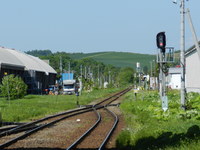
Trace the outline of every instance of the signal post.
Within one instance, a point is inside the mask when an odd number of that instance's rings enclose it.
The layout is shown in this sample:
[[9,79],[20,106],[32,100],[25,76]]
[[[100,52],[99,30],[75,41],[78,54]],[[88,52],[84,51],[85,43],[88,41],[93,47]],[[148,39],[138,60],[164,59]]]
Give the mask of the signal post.
[[[159,75],[159,81],[160,86],[159,86],[161,101],[162,99],[162,108],[165,112],[168,108],[168,98],[166,94],[166,73],[168,72],[168,68],[167,68],[166,64],[170,62],[173,62],[174,58],[174,48],[172,47],[167,47],[166,49],[166,39],[165,32],[159,32],[156,37],[156,39],[157,47],[161,50],[158,52],[157,59],[157,63],[159,63],[160,72]],[[166,52],[167,50],[167,54]]]

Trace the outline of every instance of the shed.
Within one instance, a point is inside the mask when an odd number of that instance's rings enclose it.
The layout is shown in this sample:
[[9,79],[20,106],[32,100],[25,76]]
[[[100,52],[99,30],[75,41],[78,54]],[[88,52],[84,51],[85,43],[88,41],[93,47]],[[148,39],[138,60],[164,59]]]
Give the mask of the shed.
[[56,71],[48,64],[37,57],[35,57],[13,49],[3,48],[5,47],[0,47],[0,54],[1,52],[0,59],[0,79],[1,81],[4,75],[4,72],[7,72],[9,74],[14,74],[20,76],[25,82],[28,86],[28,92],[31,93],[42,93],[45,88],[48,88],[49,85],[55,84],[56,78]]

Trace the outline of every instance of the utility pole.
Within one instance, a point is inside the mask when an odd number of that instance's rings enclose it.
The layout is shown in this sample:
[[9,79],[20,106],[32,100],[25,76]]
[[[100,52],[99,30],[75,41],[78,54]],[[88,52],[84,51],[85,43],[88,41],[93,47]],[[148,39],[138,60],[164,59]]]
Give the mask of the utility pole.
[[69,74],[71,71],[71,65],[69,60]]
[[109,69],[109,82],[107,83],[111,84],[111,71]]
[[139,89],[140,87],[140,71],[141,73],[140,64],[138,61],[136,64],[136,70],[138,79],[139,79],[137,84],[138,84]]
[[82,65],[80,67],[81,79],[82,79],[83,72]]
[[[180,37],[181,35],[180,40],[180,64],[182,69],[181,74],[181,90],[180,94],[181,98],[181,107],[184,111],[186,109],[186,105],[185,92],[185,0],[180,0],[180,6],[181,22],[181,30]],[[176,4],[177,4],[176,0],[172,1]]]
[[153,70],[152,73],[153,77],[156,77],[156,62],[157,61],[153,60],[152,69]]
[[79,80],[80,88],[80,96],[82,93],[82,87],[83,87],[82,83],[83,71],[82,65],[81,63],[80,70],[81,75]]
[[70,66],[70,62],[69,60],[68,66],[69,78],[70,80],[70,74],[71,70]]
[[61,75],[63,71],[62,64],[62,56],[60,56],[60,69]]
[[62,75],[63,71],[62,62],[62,56],[60,56],[60,69],[61,81],[62,86],[63,84],[63,79]]
[[99,68],[99,64],[98,66],[98,88],[100,85],[100,75]]
[[7,78],[7,82],[6,80],[7,86],[8,98],[9,104],[10,106],[10,96],[9,83],[9,76],[6,76],[9,74],[6,72],[4,72],[4,74]]
[[85,65],[85,79],[87,79],[87,67]]
[[88,70],[88,75],[91,81],[91,69],[89,65]]
[[181,16],[181,33],[180,48],[180,61],[182,70],[181,73],[181,108],[185,110],[186,105],[185,94],[185,0],[181,0],[180,10]]
[[152,61],[150,61],[151,73],[151,78],[152,76]]

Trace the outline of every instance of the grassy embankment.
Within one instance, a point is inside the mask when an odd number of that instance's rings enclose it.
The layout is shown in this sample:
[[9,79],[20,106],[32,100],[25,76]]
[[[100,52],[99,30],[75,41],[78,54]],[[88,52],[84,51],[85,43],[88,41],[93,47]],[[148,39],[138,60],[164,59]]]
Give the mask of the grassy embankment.
[[116,142],[118,149],[124,149],[128,150],[131,149],[138,150],[155,149],[178,150],[200,150],[200,95],[195,93],[188,94],[188,110],[184,111],[180,109],[180,99],[178,91],[171,91],[168,93],[169,103],[169,110],[163,112],[161,108],[161,102],[158,93],[154,91],[138,93],[137,101],[134,98],[133,92],[130,92],[126,95],[125,100],[120,106],[126,118],[127,128],[121,133]]
[[[78,107],[77,106],[76,104],[77,98],[75,95],[57,95],[59,96],[53,95],[28,95],[23,99],[11,100],[10,102],[4,99],[5,98],[0,98],[0,118],[2,115],[2,119],[5,123],[5,121],[12,122],[19,122],[28,121],[46,116],[47,115],[54,114],[63,111]],[[106,89],[102,90],[95,90],[89,93],[86,92],[79,96],[78,99],[80,105],[85,105],[96,99],[105,97],[107,95],[114,92],[119,91],[119,89]]]

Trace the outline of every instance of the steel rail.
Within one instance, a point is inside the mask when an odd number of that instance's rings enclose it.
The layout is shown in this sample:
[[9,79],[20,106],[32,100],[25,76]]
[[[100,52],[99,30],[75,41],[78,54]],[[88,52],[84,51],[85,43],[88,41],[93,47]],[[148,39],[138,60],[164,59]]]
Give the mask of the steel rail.
[[[119,119],[118,118],[116,114],[115,114],[111,111],[103,106],[99,106],[98,109],[104,108],[107,111],[115,118],[115,120],[112,127],[107,134],[103,141],[98,149],[98,150],[102,150],[109,139],[111,135],[116,127]],[[70,150],[74,148],[85,138],[86,138],[91,131],[95,130],[95,129],[100,122],[101,120],[99,112],[98,115],[99,113],[99,118],[95,124],[88,130],[82,135],[72,144],[65,150]]]
[[[7,135],[9,135],[13,133],[17,130],[22,129],[22,128],[37,124],[38,123],[49,119],[63,115],[69,115],[58,119],[51,122],[40,126],[28,131],[24,134],[4,143],[0,145],[0,148],[4,148],[10,146],[12,144],[13,144],[19,140],[21,140],[34,133],[49,126],[65,119],[79,114],[85,113],[91,111],[95,109],[100,109],[105,107],[106,105],[104,105],[105,106],[98,105],[114,97],[116,97],[116,98],[107,104],[107,105],[111,103],[113,101],[117,99],[122,95],[129,91],[131,89],[129,88],[128,88],[124,90],[107,98],[100,102],[96,104],[85,108],[77,109],[69,111],[68,111],[54,115],[43,118],[23,125],[17,126],[16,128],[6,131],[2,133],[0,133],[0,137]],[[70,116],[70,113],[74,113],[76,114],[71,114]],[[84,112],[79,112],[79,111],[83,111]],[[117,96],[118,95],[120,96]],[[76,112],[78,113],[75,113]]]
[[10,135],[14,133],[19,133],[17,132],[24,129],[22,128],[26,128],[28,127],[47,120],[49,119],[53,119],[51,118],[57,117],[68,114],[73,113],[79,111],[86,110],[92,108],[92,105],[91,107],[83,108],[79,109],[81,108],[73,110],[64,112],[54,115],[49,116],[35,121],[21,125],[20,125],[9,130],[4,131],[0,133],[0,138],[4,136]]
[[111,129],[106,136],[106,137],[100,146],[98,150],[102,150],[107,142],[108,142],[109,139],[117,125],[119,120],[117,115],[111,111],[109,109],[105,108],[115,119],[115,121]]
[[23,128],[34,125],[43,121],[56,117],[67,114],[75,112],[78,110],[80,111],[90,108],[95,107],[108,100],[111,99],[117,95],[118,95],[122,93],[128,89],[124,89],[126,90],[120,91],[121,92],[114,94],[116,95],[111,96],[96,104],[92,106],[91,104],[91,106],[87,106],[86,108],[77,109],[69,111],[64,112],[54,115],[49,116],[35,121],[20,125],[16,127],[14,127],[11,129],[1,132],[0,133],[0,138],[4,136],[9,135],[14,133],[18,133],[18,131],[22,131],[23,129],[21,128]]
[[[115,121],[112,127],[106,136],[104,140],[100,146],[99,149],[100,150],[102,149],[108,140],[112,133],[116,127],[118,122],[118,118],[117,115],[116,115],[112,112],[106,108],[104,108],[114,101],[127,92],[130,91],[131,88],[128,88],[115,94],[94,105],[93,104],[93,108],[99,109],[103,108],[107,110],[115,119]],[[101,119],[99,118],[95,124],[82,135],[72,144],[65,150],[70,150],[76,147],[90,132],[96,128],[99,123],[100,123]],[[115,97],[112,101],[108,102],[105,106],[99,105],[113,98],[114,97]],[[98,114],[100,115],[99,112]]]
[[[12,132],[14,133],[11,133],[11,134],[15,134],[21,132],[33,129],[39,127],[37,126],[42,126],[40,125],[32,125],[22,128],[17,129]],[[3,128],[1,132],[5,132],[14,128],[16,127],[11,127],[11,128],[3,130]],[[9,134],[8,134],[5,136],[10,135],[10,134]]]
[[116,98],[107,104],[109,104],[116,100],[117,99],[124,94],[131,90],[131,87],[127,88],[126,89],[119,92],[109,97],[98,103],[92,106],[95,107],[102,104],[103,103],[113,98],[114,97]]
[[[126,93],[131,90],[131,87],[128,88],[113,95],[94,105],[93,106],[94,108],[99,109],[103,108],[107,110],[115,119],[115,121],[112,127],[106,136],[104,140],[100,146],[99,149],[100,150],[103,148],[109,139],[112,133],[116,127],[118,123],[119,120],[116,114],[115,114],[111,111],[106,108],[104,107],[106,107],[111,103],[116,100],[120,97]],[[81,136],[71,145],[65,150],[70,150],[72,149],[80,143],[91,131],[95,129],[101,120],[98,119],[97,123],[96,123],[88,130]],[[103,106],[99,105],[113,98],[114,96],[115,98],[111,101],[106,104],[106,105]]]
[[[109,103],[107,104],[109,104],[115,100],[123,94],[125,93],[123,92],[127,92],[127,90],[131,89],[129,88],[128,88],[124,90],[119,92],[119,93],[114,94],[114,95],[109,97],[98,103],[92,106],[91,104],[91,106],[87,106],[86,108],[77,109],[69,111],[64,112],[54,115],[49,116],[35,121],[31,122],[21,125],[20,125],[16,127],[14,127],[8,130],[1,132],[0,133],[0,138],[4,136],[11,135],[9,134],[17,133],[24,130],[22,129],[36,124],[49,119],[63,115],[75,112],[79,110],[80,111],[87,109],[89,109],[93,107],[95,107],[103,103],[104,102],[109,101],[107,100],[114,98],[112,97],[116,97],[117,98],[113,100]],[[120,96],[117,96],[118,95]]]
[[96,126],[100,123],[101,119],[101,116],[99,112],[98,113],[94,107],[94,109],[98,118],[97,120],[92,127],[91,127],[82,135],[72,144],[65,150],[69,150],[73,148],[77,145],[79,144],[77,143],[79,143],[93,130],[95,130],[93,129],[97,127]]
[[113,102],[126,93],[132,89],[130,88],[129,88],[124,91],[122,92],[124,93],[120,93],[120,95],[116,97],[111,101],[104,106],[106,107]]
[[11,140],[4,143],[0,145],[0,149],[2,149],[11,145],[12,144],[16,143],[18,140],[21,140],[34,133],[40,130],[50,126],[51,125],[52,125],[67,118],[80,114],[88,112],[93,110],[95,109],[92,108],[85,110],[82,112],[78,112],[74,114],[71,114],[67,116],[60,118],[49,123],[45,124],[33,129],[28,131],[22,135],[19,136],[13,139],[11,139]]

